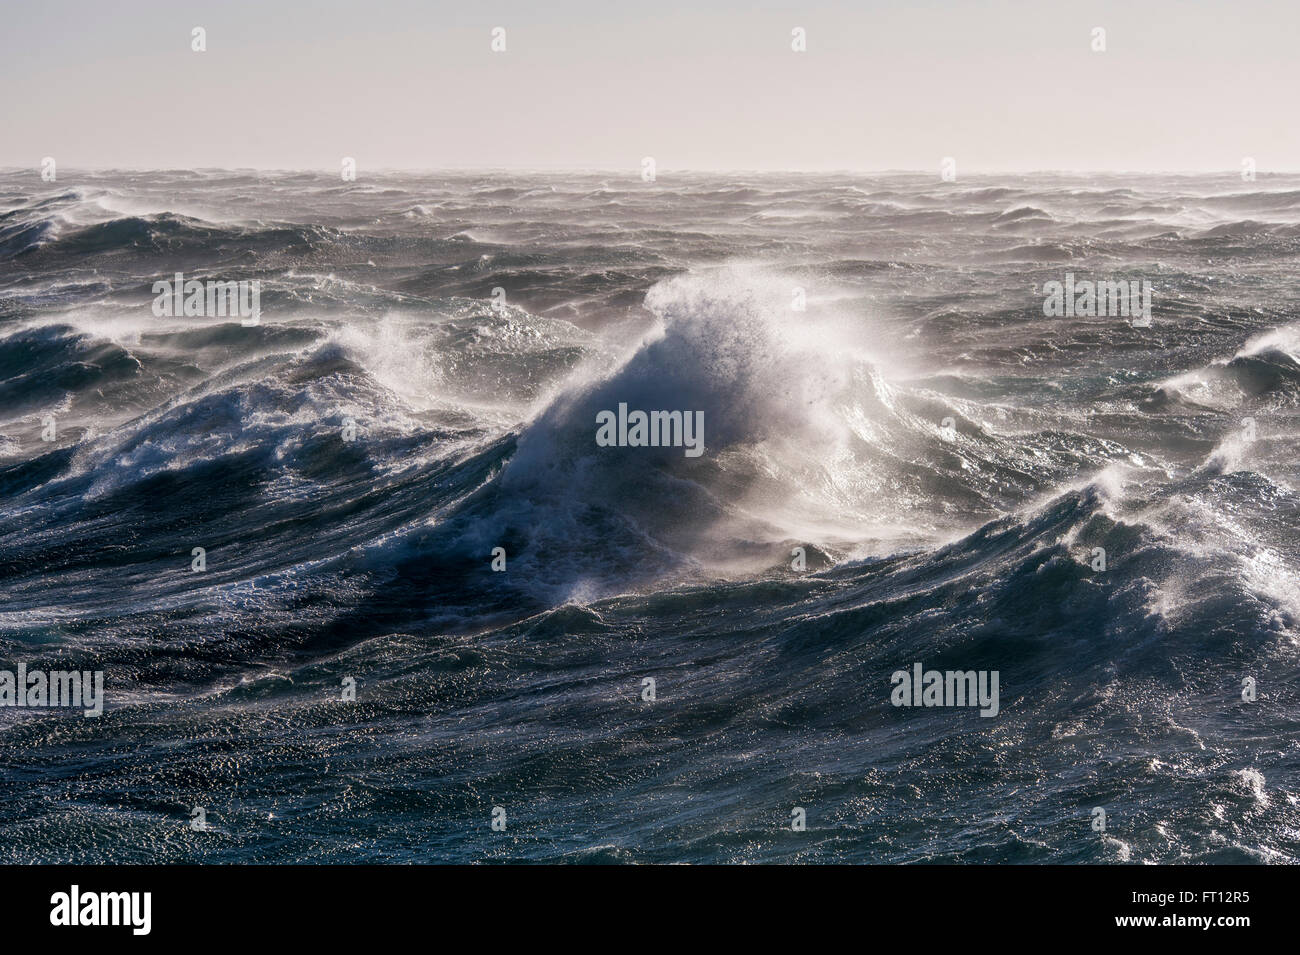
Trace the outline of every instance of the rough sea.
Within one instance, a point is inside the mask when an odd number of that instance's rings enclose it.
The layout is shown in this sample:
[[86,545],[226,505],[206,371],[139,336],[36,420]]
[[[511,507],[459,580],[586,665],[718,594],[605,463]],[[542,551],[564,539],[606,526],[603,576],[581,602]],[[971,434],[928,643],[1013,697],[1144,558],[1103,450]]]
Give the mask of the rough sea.
[[[0,668],[103,670],[104,714],[0,706],[0,862],[1300,862],[1300,176],[1222,176],[729,174],[487,173],[337,175],[240,171],[60,172],[57,183],[29,170],[0,173]],[[703,449],[598,446],[596,414],[619,408],[703,412]],[[998,715],[967,706],[894,706],[892,674],[914,667],[999,674]],[[260,321],[156,314],[154,282],[188,279],[260,282]],[[1151,319],[1046,312],[1047,288],[1065,282],[1149,282]]]

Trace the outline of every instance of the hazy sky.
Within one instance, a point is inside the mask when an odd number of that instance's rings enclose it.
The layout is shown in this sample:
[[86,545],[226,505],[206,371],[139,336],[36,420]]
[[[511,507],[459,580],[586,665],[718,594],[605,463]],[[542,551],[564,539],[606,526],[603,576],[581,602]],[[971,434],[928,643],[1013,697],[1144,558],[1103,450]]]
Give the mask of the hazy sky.
[[[338,169],[341,157],[355,156],[359,169],[477,167],[638,169],[642,156],[654,156],[660,169],[937,169],[943,156],[955,157],[960,172],[1046,169],[1239,171],[1242,157],[1254,157],[1260,171],[1300,169],[1300,131],[1295,100],[1300,87],[1300,4],[1290,0],[1124,0],[1120,2],[929,0],[777,3],[532,0],[528,2],[187,0],[53,0],[6,5],[0,37],[0,165],[36,167],[47,154],[63,167],[246,167]],[[207,52],[191,52],[191,29],[206,28]],[[506,29],[507,52],[491,52],[491,29]],[[807,30],[807,53],[790,50],[794,27]],[[1106,53],[1091,51],[1093,27],[1106,28]]]

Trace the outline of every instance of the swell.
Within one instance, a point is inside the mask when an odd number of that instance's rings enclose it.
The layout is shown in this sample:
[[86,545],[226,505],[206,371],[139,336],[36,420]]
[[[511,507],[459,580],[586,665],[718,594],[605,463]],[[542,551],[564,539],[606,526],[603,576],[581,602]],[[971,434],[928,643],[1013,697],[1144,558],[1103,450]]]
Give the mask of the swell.
[[[155,407],[140,393],[141,413],[110,429],[8,464],[0,472],[12,516],[0,539],[0,574],[9,585],[14,640],[34,639],[58,606],[78,620],[72,629],[108,657],[123,653],[154,680],[212,678],[227,666],[356,643],[383,631],[432,627],[451,633],[622,594],[785,575],[792,547],[806,548],[814,571],[916,552],[879,579],[901,599],[915,575],[949,575],[961,560],[996,566],[1016,529],[1020,547],[1048,545],[1066,525],[1022,516],[1027,500],[1058,495],[1062,482],[1115,456],[1114,448],[1085,436],[1043,428],[1010,438],[987,426],[981,404],[886,380],[859,331],[825,319],[790,330],[778,305],[785,282],[743,271],[714,271],[661,284],[646,302],[660,323],[615,357],[573,331],[514,310],[454,310],[420,327],[419,347],[460,356],[456,366],[432,367],[412,360],[413,338],[327,331],[243,330],[229,324],[158,336],[133,352],[62,325],[26,329],[0,342],[12,407],[39,408],[64,391],[108,394],[145,376],[156,384],[179,347],[193,354],[244,340],[246,352],[220,370],[174,376],[174,395]],[[594,441],[596,413],[619,406],[703,412],[707,453],[696,460],[679,448],[601,448]],[[1296,364],[1264,344],[1222,366],[1259,395],[1295,385]],[[1084,575],[1070,594],[1041,590],[1043,565],[1024,555],[1005,593],[1078,603],[1091,591]],[[416,407],[411,377],[430,376],[458,400]],[[1149,615],[1133,605],[1096,609],[1123,630],[1147,628]],[[480,403],[499,399],[503,386],[526,413],[506,412],[490,425]],[[165,647],[145,650],[142,636],[167,619]],[[1081,543],[1110,548],[1117,524]],[[190,568],[194,546],[210,555],[201,577]],[[1169,562],[1174,552],[1151,537],[1142,545]],[[1144,492],[1156,502],[1191,490],[1164,491],[1158,483]],[[1098,518],[1075,516],[1067,533],[1079,535]],[[1222,469],[1205,471],[1195,494],[1223,478]],[[497,547],[507,555],[504,573],[490,567]],[[976,527],[957,547],[935,547]],[[978,616],[974,607],[954,606],[954,617]],[[1231,566],[1233,551],[1220,541],[1221,559]],[[344,439],[349,419],[363,438]],[[113,610],[124,593],[130,612]]]

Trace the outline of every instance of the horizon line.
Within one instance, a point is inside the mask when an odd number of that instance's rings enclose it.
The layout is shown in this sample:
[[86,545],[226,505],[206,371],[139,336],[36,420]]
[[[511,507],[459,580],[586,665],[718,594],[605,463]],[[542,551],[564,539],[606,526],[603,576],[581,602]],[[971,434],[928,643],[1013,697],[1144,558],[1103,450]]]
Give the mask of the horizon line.
[[[512,173],[517,174],[625,174],[630,178],[640,180],[637,166],[557,166],[389,166],[359,167],[359,171],[376,174]],[[1019,169],[985,167],[962,171],[953,181],[972,176],[1096,175],[1101,176],[1208,176],[1221,175],[1241,176],[1240,168],[1128,169],[1064,168]],[[917,175],[941,177],[935,168],[856,168],[852,167],[820,168],[659,167],[655,174],[760,175]],[[335,176],[339,171],[333,167],[306,167],[241,165],[231,166],[205,166],[61,165],[58,171],[99,173],[116,172],[209,172],[320,173]],[[38,163],[33,165],[0,165],[0,174],[31,172],[39,175],[42,166]],[[1300,174],[1300,167],[1255,170],[1255,177]]]

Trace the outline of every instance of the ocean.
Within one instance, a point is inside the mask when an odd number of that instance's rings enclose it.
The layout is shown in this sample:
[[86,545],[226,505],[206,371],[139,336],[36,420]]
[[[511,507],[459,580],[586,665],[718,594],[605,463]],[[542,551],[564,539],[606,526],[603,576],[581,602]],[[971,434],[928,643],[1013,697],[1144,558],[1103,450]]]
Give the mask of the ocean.
[[[1295,863],[1300,855],[1300,176],[1172,175],[685,174],[484,172],[336,174],[221,171],[60,172],[54,183],[27,169],[0,176],[0,669],[103,671],[103,712],[0,704],[0,859],[6,862],[804,862]],[[257,315],[192,314],[157,283],[257,282]],[[929,672],[977,675],[997,707],[930,690]],[[637,437],[634,413],[666,415]]]

